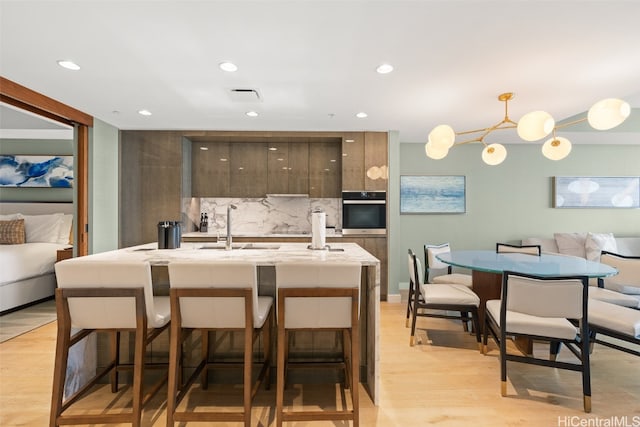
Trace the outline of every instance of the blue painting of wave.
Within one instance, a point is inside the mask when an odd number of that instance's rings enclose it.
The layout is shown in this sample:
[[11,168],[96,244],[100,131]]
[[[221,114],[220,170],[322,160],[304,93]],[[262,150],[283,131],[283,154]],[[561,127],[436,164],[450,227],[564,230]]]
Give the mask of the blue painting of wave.
[[465,176],[400,176],[400,213],[465,213]]
[[61,188],[73,188],[73,156],[53,156],[15,155],[0,155],[0,187],[38,187]]

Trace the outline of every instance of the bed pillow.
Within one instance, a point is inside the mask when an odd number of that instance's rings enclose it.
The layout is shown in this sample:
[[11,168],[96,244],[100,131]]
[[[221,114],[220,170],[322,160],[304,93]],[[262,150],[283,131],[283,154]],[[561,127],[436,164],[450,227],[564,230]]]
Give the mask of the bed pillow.
[[51,243],[58,243],[59,240],[60,230],[63,220],[63,213],[55,213],[57,214],[39,215],[23,215],[25,226],[26,243],[34,243],[38,242]]
[[72,230],[73,216],[72,214],[64,214],[60,227],[57,243],[66,245],[71,243],[72,234],[71,233]]
[[585,242],[586,258],[591,261],[599,261],[602,250],[617,253],[617,246],[616,241],[612,233],[593,233],[589,232]]
[[12,220],[4,221],[0,221],[0,244],[25,244],[25,232],[24,219],[14,219]]
[[585,245],[587,233],[554,233],[554,237],[556,241],[560,254],[569,255],[584,258],[586,258],[586,252]]
[[16,219],[20,219],[22,217],[20,213],[16,213],[12,214],[0,215],[0,221],[7,221]]

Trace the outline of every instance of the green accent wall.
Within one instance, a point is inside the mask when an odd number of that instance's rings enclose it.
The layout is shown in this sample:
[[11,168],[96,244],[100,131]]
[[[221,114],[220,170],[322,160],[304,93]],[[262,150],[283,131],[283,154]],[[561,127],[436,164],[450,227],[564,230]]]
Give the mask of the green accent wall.
[[94,118],[94,126],[91,131],[89,145],[89,223],[91,228],[89,235],[89,253],[97,253],[117,249],[119,231],[118,224],[119,212],[118,196],[119,184],[119,129]]
[[[7,155],[74,155],[74,147],[73,140],[17,139],[0,139],[0,154]],[[57,188],[0,188],[0,202],[73,202],[73,189]]]
[[[407,261],[407,249],[411,248],[423,258],[423,244],[450,242],[453,249],[493,249],[496,242],[518,242],[525,237],[553,237],[553,232],[611,232],[619,236],[640,236],[640,209],[557,209],[552,207],[553,176],[640,176],[640,145],[575,145],[568,157],[559,161],[548,160],[541,153],[541,145],[527,143],[506,145],[508,156],[501,165],[489,166],[481,161],[482,144],[469,144],[453,148],[445,159],[433,160],[426,157],[423,144],[409,143],[395,143],[393,133],[390,148],[390,181],[389,294],[398,294],[398,283],[408,282]],[[399,179],[400,175],[466,175],[466,214],[399,215]]]

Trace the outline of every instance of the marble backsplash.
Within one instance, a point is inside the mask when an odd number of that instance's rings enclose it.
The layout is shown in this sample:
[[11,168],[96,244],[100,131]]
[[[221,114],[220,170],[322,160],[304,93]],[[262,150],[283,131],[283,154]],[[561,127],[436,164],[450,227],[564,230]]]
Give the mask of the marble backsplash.
[[326,223],[327,227],[341,228],[341,198],[316,198],[279,196],[262,198],[183,198],[183,232],[198,231],[199,222],[201,213],[207,213],[209,218],[209,233],[219,231],[221,235],[226,235],[227,207],[230,203],[238,208],[232,211],[232,233],[280,234],[294,234],[311,233],[311,212],[318,207],[327,213]]

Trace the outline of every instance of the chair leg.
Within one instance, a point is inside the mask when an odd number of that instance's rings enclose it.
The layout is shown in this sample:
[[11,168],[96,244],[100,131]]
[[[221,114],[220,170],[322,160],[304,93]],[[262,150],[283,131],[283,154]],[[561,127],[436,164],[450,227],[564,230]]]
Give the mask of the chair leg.
[[410,342],[410,346],[412,346],[412,348],[415,344],[415,338],[416,318],[416,314],[415,310],[416,310],[414,307],[414,311],[412,317],[411,329]]
[[286,340],[286,336],[283,324],[284,319],[279,319],[278,326],[277,351],[277,359],[276,400],[276,427],[282,427],[283,419],[283,402],[285,382],[285,377],[284,373],[285,367],[285,348],[288,344]]
[[120,331],[113,331],[109,333],[110,337],[110,343],[111,359],[114,364],[114,368],[110,374],[111,392],[116,393],[119,387],[119,378],[118,367],[120,364]]
[[413,293],[411,289],[410,289],[408,293],[407,309],[406,314],[406,318],[405,327],[409,328],[410,324],[411,308],[411,303],[413,295]]
[[469,332],[468,327],[468,323],[469,321],[467,312],[463,312],[461,313],[463,328],[464,332]]
[[506,336],[501,331],[500,336],[500,359],[501,381],[501,394],[503,397],[507,395],[507,371],[506,348]]
[[273,325],[273,313],[271,312],[265,324],[262,329],[263,341],[264,363],[266,367],[265,384],[265,390],[269,390],[271,383],[271,369],[270,369],[272,349],[271,336],[271,329]]
[[204,390],[208,389],[208,373],[207,364],[209,360],[209,355],[210,337],[211,331],[207,330],[201,330],[201,362],[204,363],[204,367],[202,371],[200,380],[202,389]]
[[53,383],[50,418],[50,427],[58,426],[57,419],[61,415],[65,384],[68,359],[71,329],[69,325],[60,320],[62,316],[58,315],[58,323],[57,334]]
[[475,332],[479,352],[483,352],[483,347],[481,341],[481,335],[479,322],[477,309],[473,310],[473,308],[471,312],[471,317],[473,328]]
[[562,342],[558,341],[552,341],[550,344],[550,351],[549,360],[552,361],[556,361],[557,357],[558,354],[561,348]]
[[251,423],[252,380],[253,347],[253,324],[247,324],[245,328],[244,337],[244,364],[243,385],[244,407],[244,421],[245,427],[250,427]]
[[177,408],[177,393],[178,393],[180,377],[179,373],[181,369],[181,353],[180,348],[182,345],[181,328],[179,324],[179,319],[174,319],[171,325],[169,357],[169,371],[168,380],[167,403],[167,427],[174,427],[174,415]]
[[344,373],[345,375],[343,386],[344,388],[348,388],[352,386],[352,382],[351,363],[352,358],[351,351],[351,339],[349,336],[349,329],[345,329],[341,331],[342,338],[343,358],[345,365]]
[[352,327],[350,335],[351,353],[351,373],[350,378],[353,413],[353,427],[359,427],[359,382],[360,377],[359,366],[360,362],[359,337],[359,327],[357,324],[356,327]]
[[146,344],[146,330],[142,330],[141,328],[137,328],[135,332],[134,369],[133,382],[133,400],[132,427],[141,427],[141,417],[142,409],[143,391],[142,387],[144,371],[144,360]]

